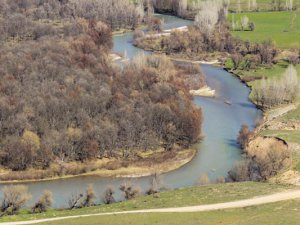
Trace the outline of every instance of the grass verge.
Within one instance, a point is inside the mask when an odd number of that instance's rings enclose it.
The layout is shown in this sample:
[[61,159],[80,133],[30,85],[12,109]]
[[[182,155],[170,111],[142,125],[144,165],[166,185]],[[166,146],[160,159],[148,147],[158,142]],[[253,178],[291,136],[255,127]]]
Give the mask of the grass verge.
[[104,212],[112,212],[133,210],[173,207],[192,206],[196,205],[218,203],[244,199],[250,198],[256,196],[275,193],[287,190],[296,189],[297,187],[289,185],[283,185],[268,183],[245,182],[241,183],[232,183],[218,184],[195,187],[178,189],[159,193],[153,196],[149,196],[139,197],[133,200],[118,203],[110,205],[103,205],[92,207],[73,210],[49,210],[48,212],[40,214],[31,214],[24,210],[18,215],[14,216],[5,216],[0,218],[0,222],[8,222],[39,219],[77,215],[92,214]]
[[67,220],[44,223],[41,224],[46,225],[72,225],[76,224],[93,225],[121,225],[125,224],[136,225],[183,225],[181,224],[190,225],[200,224],[211,225],[221,224],[240,225],[251,225],[255,224],[274,225],[284,224],[293,225],[299,224],[300,206],[300,200],[291,200],[293,201],[288,201],[244,208],[206,212],[192,213],[157,213],[125,215],[99,216]]

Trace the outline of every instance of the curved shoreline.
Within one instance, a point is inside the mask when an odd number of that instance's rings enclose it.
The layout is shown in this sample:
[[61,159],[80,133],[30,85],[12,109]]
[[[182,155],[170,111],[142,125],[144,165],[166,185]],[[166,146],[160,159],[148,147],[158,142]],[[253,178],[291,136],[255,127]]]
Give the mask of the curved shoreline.
[[[31,183],[51,181],[58,180],[62,180],[82,177],[91,176],[106,178],[108,177],[117,178],[136,178],[150,176],[155,173],[159,173],[162,174],[170,172],[178,169],[184,166],[193,160],[197,154],[198,150],[193,148],[177,151],[174,157],[164,161],[164,162],[151,165],[152,166],[142,166],[134,165],[126,167],[121,167],[117,169],[113,170],[105,169],[99,169],[91,172],[83,173],[75,175],[68,175],[51,177],[43,179],[31,179],[4,181],[0,181],[0,184],[14,184]],[[131,162],[134,164],[137,162]]]

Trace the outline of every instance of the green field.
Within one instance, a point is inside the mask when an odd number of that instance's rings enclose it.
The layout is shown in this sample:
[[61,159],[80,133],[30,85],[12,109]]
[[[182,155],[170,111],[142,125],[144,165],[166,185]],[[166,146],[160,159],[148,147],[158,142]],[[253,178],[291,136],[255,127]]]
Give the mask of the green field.
[[275,136],[285,140],[285,141],[290,142],[296,143],[300,144],[300,131],[286,130],[265,130],[261,133],[264,135],[271,136]]
[[295,12],[256,12],[236,14],[229,14],[229,20],[239,21],[242,16],[248,16],[249,20],[255,23],[255,31],[236,31],[232,32],[235,36],[240,38],[244,40],[248,40],[252,42],[261,42],[265,40],[272,40],[275,44],[277,46],[281,48],[300,48],[300,11]]
[[99,216],[67,220],[44,223],[40,224],[47,225],[98,225],[123,225],[125,224],[136,225],[194,225],[198,224],[213,225],[220,224],[229,225],[251,225],[255,224],[260,225],[295,225],[299,224],[300,216],[300,200],[294,200],[292,201],[287,201],[276,203],[237,209],[222,210],[209,212],[193,213],[157,213],[145,214],[123,215]]
[[290,189],[295,189],[298,188],[290,185],[281,185],[266,183],[244,182],[242,183],[235,183],[215,184],[211,185],[179,189],[170,191],[162,192],[154,196],[150,196],[140,197],[133,200],[118,203],[110,205],[105,205],[73,210],[49,210],[48,212],[40,214],[32,214],[25,210],[24,210],[18,215],[1,217],[0,222],[41,219],[66,216],[90,214],[109,212],[124,211],[142,209],[161,208],[172,207],[191,206],[205,204],[218,203],[244,199],[250,198],[256,196],[278,192]]
[[[274,5],[272,4],[272,0],[257,0],[257,10],[260,11],[274,10]],[[248,4],[249,0],[240,0],[241,6],[241,10],[244,11],[248,11],[249,9]],[[238,10],[238,0],[231,0],[230,3],[230,10],[234,11]],[[299,8],[300,8],[300,0],[294,0],[294,7]],[[204,1],[202,0],[188,0],[188,6],[191,7],[192,3],[195,2]],[[285,4],[285,0],[281,0],[281,10],[284,10]],[[278,3],[278,0],[276,2]],[[276,5],[278,6],[278,4]]]
[[[250,70],[242,70],[238,69],[233,72],[237,74],[243,79],[247,77],[255,77],[260,78],[264,77],[268,79],[280,79],[289,65],[286,61],[281,60],[276,64],[272,65],[271,67],[266,65],[259,65],[256,69]],[[256,81],[248,82],[248,85],[255,87],[256,85],[260,83],[260,79]],[[299,64],[295,67],[298,73],[299,78],[300,80],[300,66]],[[299,116],[298,112],[300,112],[300,111],[296,111],[295,113],[290,115],[290,118]]]

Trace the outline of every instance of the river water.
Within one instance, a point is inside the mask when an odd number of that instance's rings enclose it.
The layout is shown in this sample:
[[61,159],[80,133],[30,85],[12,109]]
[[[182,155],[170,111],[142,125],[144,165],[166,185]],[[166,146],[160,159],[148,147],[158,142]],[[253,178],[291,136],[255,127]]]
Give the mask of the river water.
[[[248,98],[250,90],[234,76],[222,69],[207,65],[200,65],[204,73],[208,84],[211,88],[216,90],[217,95],[215,98],[195,97],[194,102],[202,108],[204,116],[203,132],[204,136],[203,141],[196,146],[199,150],[197,155],[191,162],[179,169],[162,175],[162,179],[165,186],[169,188],[176,188],[190,186],[194,185],[197,181],[201,174],[207,173],[210,179],[213,180],[220,176],[225,177],[236,161],[241,160],[241,150],[236,143],[236,138],[239,130],[242,124],[246,124],[253,128],[256,120],[261,117],[261,112],[250,102]],[[117,187],[127,179],[121,178],[103,178],[95,176],[88,176],[86,177],[79,177],[61,180],[45,181],[26,184],[32,196],[31,204],[34,201],[41,195],[44,190],[49,190],[53,192],[54,202],[54,207],[66,207],[68,198],[73,194],[83,192],[88,184],[93,184],[99,199],[108,185],[115,186],[117,200],[122,200],[122,196]],[[132,33],[127,33],[122,35],[114,36],[114,52],[122,53],[126,52],[127,56],[131,58],[145,51],[132,46]],[[165,19],[165,29],[169,29],[188,25],[192,22],[171,16],[159,15]],[[149,185],[149,177],[131,179],[132,182],[145,190]],[[230,101],[233,105],[228,105],[223,101]]]

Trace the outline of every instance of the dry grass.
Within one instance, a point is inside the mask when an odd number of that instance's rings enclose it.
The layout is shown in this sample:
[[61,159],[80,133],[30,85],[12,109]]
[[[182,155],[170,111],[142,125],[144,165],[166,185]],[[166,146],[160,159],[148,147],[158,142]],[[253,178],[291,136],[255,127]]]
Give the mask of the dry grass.
[[50,168],[45,170],[29,169],[25,171],[14,171],[2,169],[0,171],[0,183],[14,183],[27,181],[34,182],[33,181],[63,179],[70,178],[76,176],[88,176],[90,175],[104,177],[112,177],[116,176],[125,177],[134,177],[151,175],[156,172],[163,173],[179,168],[192,160],[198,151],[194,149],[184,149],[186,150],[165,152],[160,150],[142,153],[141,153],[136,157],[127,161],[116,159],[104,159],[83,163],[75,162],[60,164],[55,163],[50,166]]

